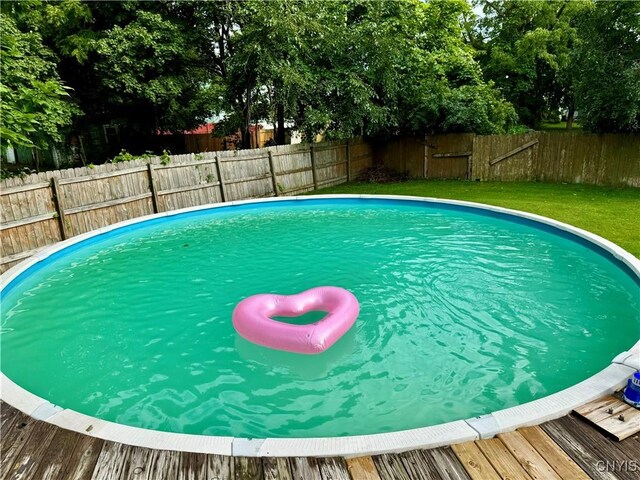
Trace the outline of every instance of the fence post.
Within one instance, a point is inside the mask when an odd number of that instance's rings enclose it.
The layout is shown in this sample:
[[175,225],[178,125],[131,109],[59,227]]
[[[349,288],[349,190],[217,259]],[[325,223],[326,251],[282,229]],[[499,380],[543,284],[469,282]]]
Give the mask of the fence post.
[[157,191],[156,191],[152,164],[148,162],[147,166],[148,168],[149,184],[152,195],[152,203],[153,213],[159,213],[159,205]]
[[427,177],[428,169],[428,157],[429,153],[428,136],[429,135],[425,134],[424,141],[424,146],[425,144],[424,150],[423,171],[423,176],[426,180]]
[[312,174],[314,187],[314,191],[318,189],[317,175],[316,168],[315,156],[314,147],[312,143],[310,146],[310,154],[312,170]]
[[347,182],[351,182],[351,155],[350,140],[347,140],[346,145],[347,168]]
[[61,191],[57,176],[51,179],[51,189],[57,216],[61,239],[64,240],[69,238],[65,223],[65,215],[64,210],[63,201],[61,197]]
[[277,198],[279,195],[277,183],[277,179],[273,161],[272,151],[270,149],[268,152],[268,157],[271,175],[274,194]]
[[221,170],[220,161],[218,154],[215,154],[215,165],[219,183],[220,185],[220,190],[221,198],[222,202],[226,202],[226,197],[227,197],[223,178]]

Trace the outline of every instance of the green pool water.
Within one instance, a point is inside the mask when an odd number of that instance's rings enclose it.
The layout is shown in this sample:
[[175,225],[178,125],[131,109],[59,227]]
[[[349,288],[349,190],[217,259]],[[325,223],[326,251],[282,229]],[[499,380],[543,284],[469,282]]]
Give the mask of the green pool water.
[[[174,216],[103,235],[43,262],[3,291],[0,338],[2,372],[22,387],[58,405],[110,421],[164,431],[244,437],[309,437],[369,434],[421,427],[483,414],[546,396],[583,380],[607,366],[616,354],[632,346],[640,336],[640,289],[630,274],[607,256],[575,240],[534,225],[438,204],[321,199],[248,205]],[[293,294],[319,285],[336,285],[352,291],[360,301],[361,311],[354,327],[326,353],[312,356],[281,352],[250,344],[234,333],[230,312],[240,300],[258,293]],[[318,320],[324,314],[316,311],[294,321],[302,323]]]

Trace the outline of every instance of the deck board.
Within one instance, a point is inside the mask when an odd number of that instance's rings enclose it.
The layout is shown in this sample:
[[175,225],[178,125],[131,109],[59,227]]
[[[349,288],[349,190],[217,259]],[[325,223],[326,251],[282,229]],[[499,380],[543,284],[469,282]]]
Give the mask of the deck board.
[[442,478],[446,478],[454,480],[470,480],[470,476],[449,446],[444,448],[428,450],[423,450],[422,454],[431,458],[436,469]]
[[359,457],[347,459],[346,462],[348,472],[352,479],[357,480],[380,480],[373,458],[369,456],[365,456],[363,457]]
[[468,442],[459,444],[452,445],[452,449],[472,480],[501,480],[500,476],[479,448],[475,442]]
[[258,458],[240,457],[236,457],[233,459],[234,471],[234,478],[237,480],[261,480],[265,477],[263,477],[262,461]]
[[397,455],[391,454],[385,454],[373,457],[373,461],[377,470],[381,480],[411,480],[411,478],[404,467]]
[[582,417],[617,440],[620,441],[625,439],[640,432],[640,411],[615,396],[611,395],[584,405],[574,410],[576,414]]
[[504,444],[512,455],[520,464],[533,480],[563,480],[530,443],[526,439],[519,431],[514,431],[498,435],[498,437]]
[[561,478],[568,478],[578,480],[589,480],[588,475],[538,426],[522,428],[518,430],[524,437],[548,463]]
[[434,463],[430,458],[423,455],[417,450],[406,452],[399,455],[404,466],[411,479],[422,478],[440,478],[440,475],[434,465]]
[[90,480],[156,480],[234,480],[402,480],[427,479],[492,480],[505,477],[529,480],[533,478],[583,480],[590,478],[601,480],[636,480],[637,474],[632,467],[640,456],[640,434],[634,434],[620,443],[612,440],[573,414],[535,427],[523,428],[494,438],[428,450],[419,449],[397,454],[386,454],[345,459],[341,457],[319,458],[251,458],[156,450],[110,442],[63,429],[29,417],[6,404],[0,404],[0,428],[2,447],[0,466],[0,479]]
[[344,459],[337,457],[331,457],[329,458],[319,458],[317,461],[322,480],[351,480]]
[[39,466],[32,477],[41,480],[66,480],[65,472],[69,459],[72,455],[78,442],[82,436],[77,433],[61,429],[56,429],[54,437],[42,457],[38,460]]
[[491,438],[475,442],[478,447],[501,477],[516,480],[531,480],[531,478],[524,469],[520,463],[509,451],[505,444],[498,438]]
[[48,424],[44,422],[36,422],[28,438],[16,456],[14,461],[8,472],[8,477],[23,480],[31,480],[38,469],[40,461],[46,454],[48,448],[56,433],[57,429],[54,425]]
[[105,442],[97,460],[95,468],[91,480],[116,480],[122,478],[123,475],[129,461],[129,457],[131,453],[131,447],[120,443]]
[[84,435],[80,435],[80,437],[76,443],[74,449],[68,459],[67,466],[61,480],[90,480],[94,471],[100,454],[104,445],[104,441],[100,439]]
[[[608,458],[607,454],[597,447],[595,442],[581,442],[581,431],[576,429],[579,427],[577,419],[572,422],[564,422],[562,418],[558,420],[541,425],[542,429],[592,478],[598,480],[612,480],[620,477],[612,473],[601,468],[597,468],[600,462],[605,462]],[[600,434],[605,441],[606,438]]]
[[32,431],[38,422],[21,412],[19,412],[10,426],[2,438],[2,454],[0,457],[0,479],[9,478],[8,474],[14,462],[27,442],[30,436]]
[[276,458],[267,457],[263,459],[264,480],[292,480],[293,478],[291,471],[291,468],[287,459],[282,457]]
[[322,479],[316,458],[306,457],[295,457],[290,459],[290,463],[294,480],[322,480]]

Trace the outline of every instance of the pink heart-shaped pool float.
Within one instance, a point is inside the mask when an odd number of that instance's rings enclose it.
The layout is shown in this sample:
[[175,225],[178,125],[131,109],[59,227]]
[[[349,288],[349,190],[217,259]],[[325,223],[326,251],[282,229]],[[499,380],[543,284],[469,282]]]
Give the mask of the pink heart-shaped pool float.
[[[313,288],[295,295],[260,294],[249,297],[238,303],[233,312],[232,319],[236,331],[244,338],[254,343],[275,349],[308,354],[321,353],[333,345],[354,324],[359,312],[359,303],[353,294],[342,288],[330,286]],[[329,312],[326,316],[316,323],[305,325],[294,325],[272,319],[273,316],[293,317],[317,310]]]

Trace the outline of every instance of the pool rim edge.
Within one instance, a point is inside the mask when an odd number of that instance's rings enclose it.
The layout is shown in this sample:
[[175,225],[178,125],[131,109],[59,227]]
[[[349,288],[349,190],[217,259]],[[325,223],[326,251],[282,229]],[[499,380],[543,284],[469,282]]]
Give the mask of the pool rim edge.
[[[565,415],[581,405],[621,388],[631,374],[640,369],[640,338],[630,349],[615,356],[611,364],[601,371],[579,383],[548,396],[481,416],[425,427],[386,433],[339,437],[249,439],[227,436],[212,436],[165,432],[124,425],[85,415],[69,409],[64,409],[22,388],[0,372],[0,400],[32,417],[66,429],[97,438],[147,448],[226,455],[259,457],[266,456],[343,456],[348,457],[398,452],[419,448],[432,448],[490,437],[522,427],[538,424]],[[640,279],[640,260],[617,245],[595,234],[556,220],[531,213],[480,203],[438,198],[395,195],[355,194],[322,194],[318,195],[260,198],[203,205],[138,217],[84,233],[44,248],[31,257],[19,263],[0,276],[0,291],[25,271],[54,253],[85,240],[120,228],[149,220],[203,210],[240,205],[285,201],[324,199],[370,199],[415,201],[444,204],[482,210],[520,218],[550,226],[590,242],[611,255]]]

